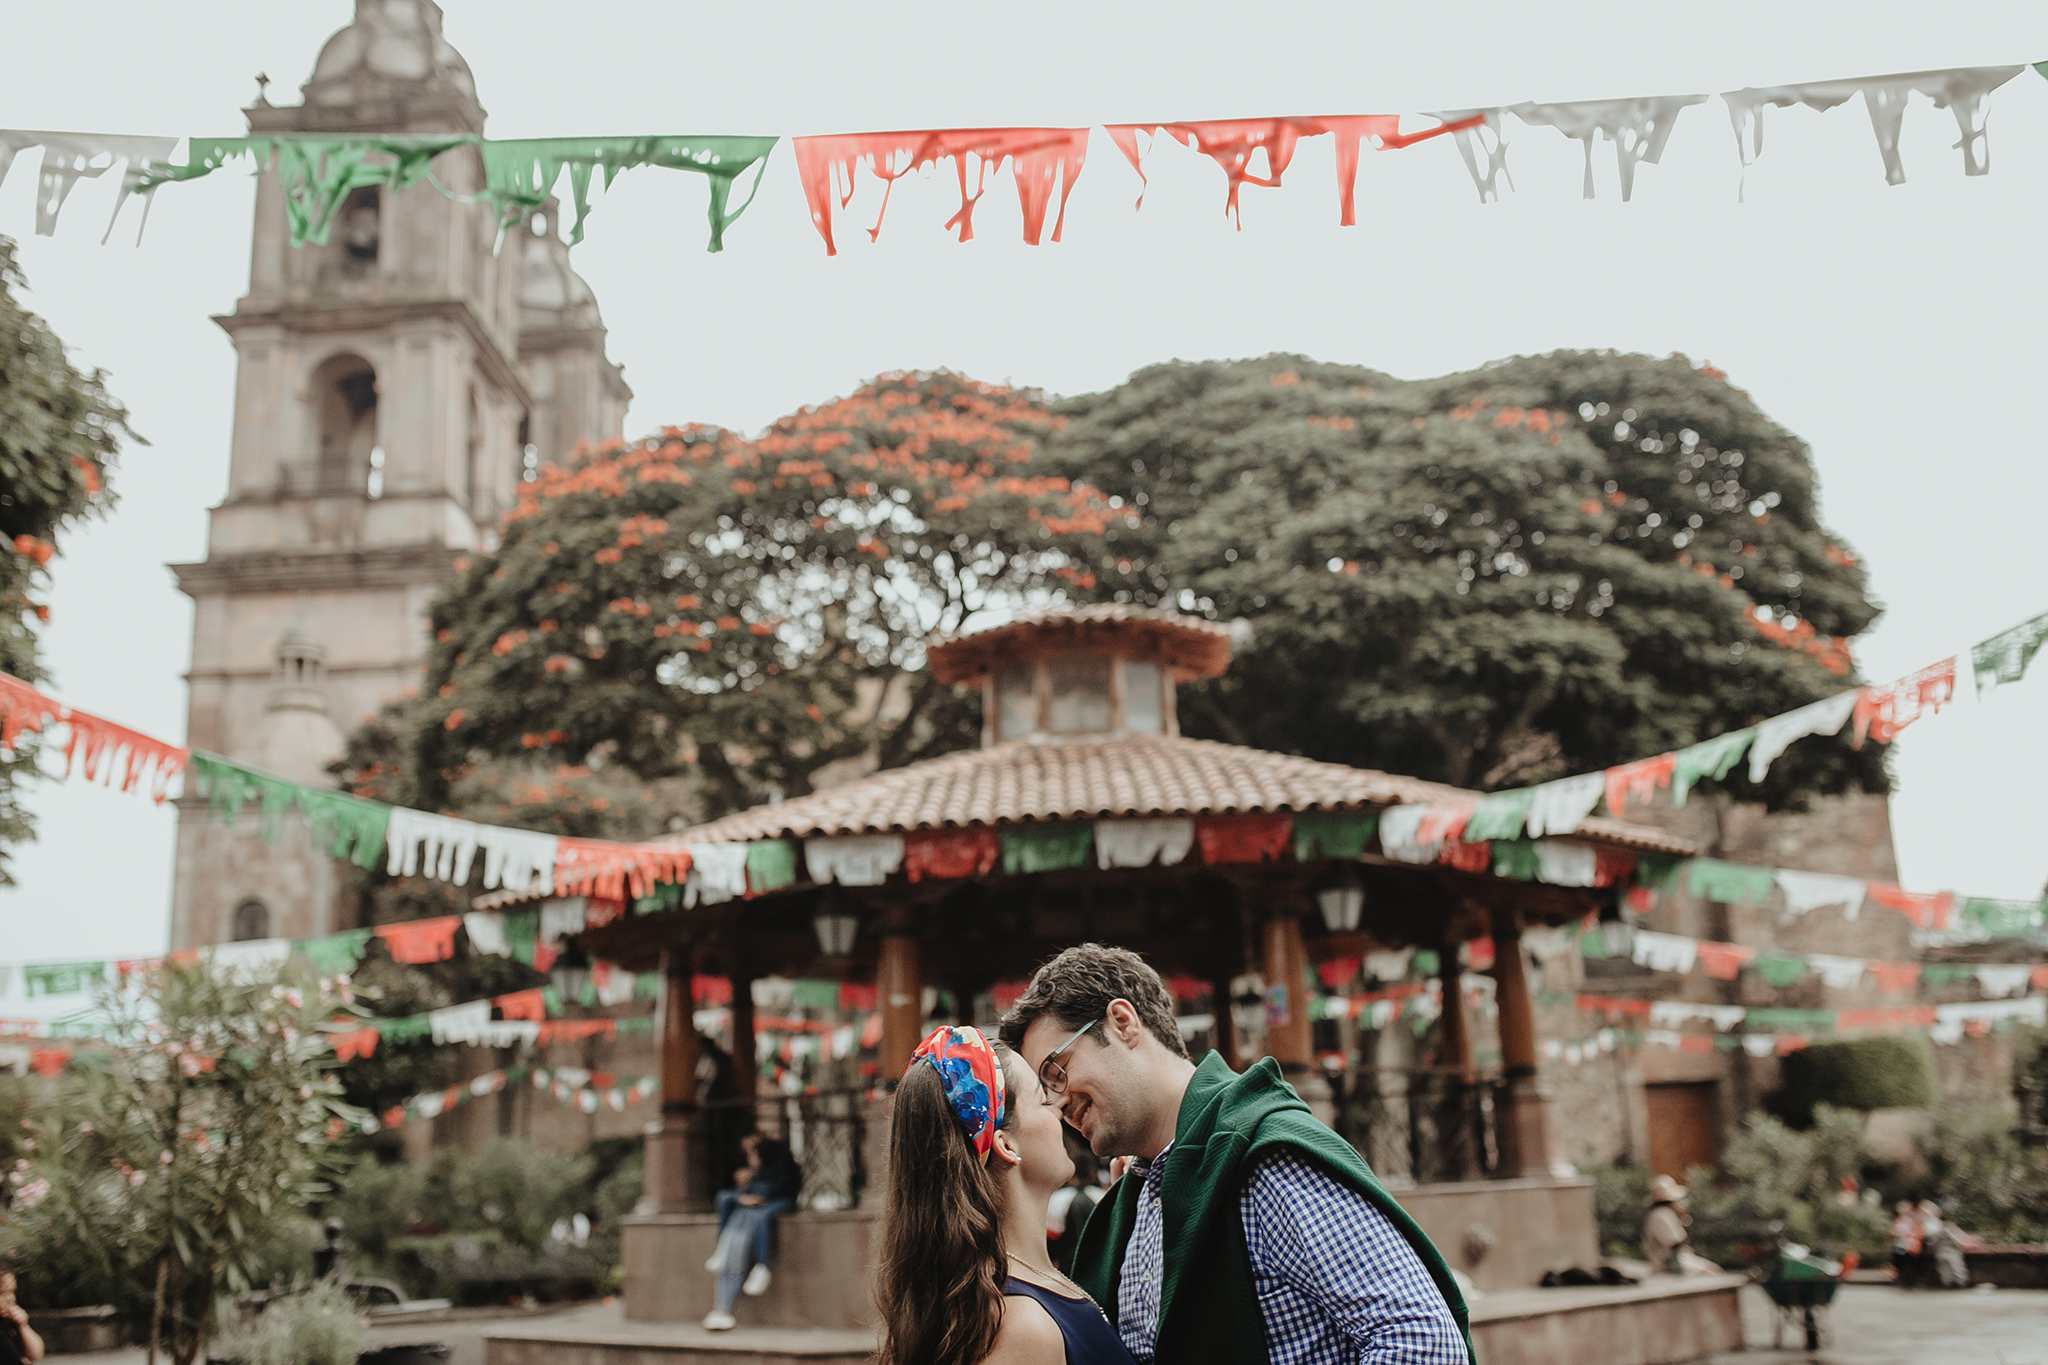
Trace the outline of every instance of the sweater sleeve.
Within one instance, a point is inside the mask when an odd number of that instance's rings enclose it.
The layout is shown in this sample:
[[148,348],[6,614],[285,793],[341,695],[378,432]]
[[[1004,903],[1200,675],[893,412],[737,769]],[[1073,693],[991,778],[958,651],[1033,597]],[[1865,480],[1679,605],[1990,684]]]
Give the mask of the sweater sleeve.
[[1401,1232],[1368,1199],[1287,1150],[1262,1158],[1246,1185],[1239,1207],[1260,1302],[1272,1365],[1339,1360],[1367,1365],[1468,1365],[1463,1337],[1430,1273]]

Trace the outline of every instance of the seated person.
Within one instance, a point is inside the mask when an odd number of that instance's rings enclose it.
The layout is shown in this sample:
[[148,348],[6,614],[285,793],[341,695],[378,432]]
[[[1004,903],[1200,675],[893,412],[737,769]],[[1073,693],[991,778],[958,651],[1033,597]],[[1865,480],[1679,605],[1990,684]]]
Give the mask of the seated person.
[[731,1311],[741,1292],[754,1297],[766,1293],[773,1277],[768,1264],[773,1252],[774,1218],[794,1211],[802,1182],[801,1170],[784,1142],[756,1133],[750,1133],[741,1143],[747,1164],[734,1173],[734,1189],[720,1191],[717,1198],[720,1234],[717,1247],[705,1268],[718,1276],[713,1310],[704,1318],[704,1327],[714,1331],[729,1330],[737,1324]]
[[1647,1208],[1643,1231],[1645,1255],[1653,1274],[1698,1275],[1717,1273],[1719,1267],[1688,1250],[1690,1217],[1687,1203],[1689,1191],[1670,1176],[1661,1174],[1653,1178],[1645,1201]]

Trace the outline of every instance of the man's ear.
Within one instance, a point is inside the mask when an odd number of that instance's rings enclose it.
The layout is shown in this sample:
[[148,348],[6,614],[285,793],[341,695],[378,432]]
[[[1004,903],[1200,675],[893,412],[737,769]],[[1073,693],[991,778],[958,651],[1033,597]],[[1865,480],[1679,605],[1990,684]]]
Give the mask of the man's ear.
[[1145,1034],[1145,1026],[1130,1003],[1122,998],[1111,1000],[1106,1012],[1108,1030],[1117,1041],[1127,1047],[1135,1047]]

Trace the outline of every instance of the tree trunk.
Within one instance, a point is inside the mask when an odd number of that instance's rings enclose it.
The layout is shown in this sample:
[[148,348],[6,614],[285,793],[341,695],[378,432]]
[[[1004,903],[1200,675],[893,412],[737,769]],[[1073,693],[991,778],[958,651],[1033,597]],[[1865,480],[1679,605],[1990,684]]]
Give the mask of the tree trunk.
[[153,1307],[147,1357],[148,1365],[156,1365],[157,1349],[161,1340],[166,1278],[169,1266],[169,1250],[167,1246],[159,1256],[153,1299]]

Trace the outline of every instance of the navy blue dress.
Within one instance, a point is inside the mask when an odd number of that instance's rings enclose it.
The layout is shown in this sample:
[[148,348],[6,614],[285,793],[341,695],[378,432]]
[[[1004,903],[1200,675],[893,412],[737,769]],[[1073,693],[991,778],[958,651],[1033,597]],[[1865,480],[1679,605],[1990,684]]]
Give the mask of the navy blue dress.
[[1093,1301],[1086,1298],[1071,1298],[1013,1276],[1007,1278],[1005,1296],[1030,1297],[1043,1306],[1058,1326],[1064,1340],[1067,1365],[1136,1365],[1117,1332]]

